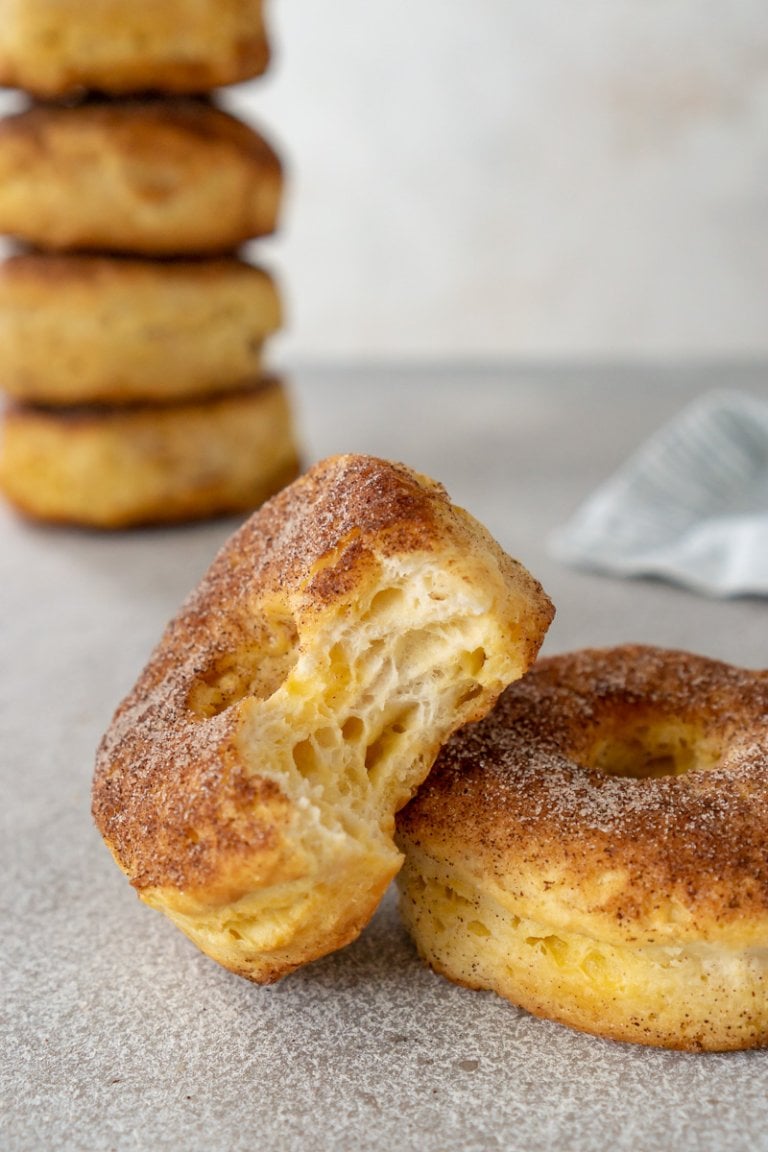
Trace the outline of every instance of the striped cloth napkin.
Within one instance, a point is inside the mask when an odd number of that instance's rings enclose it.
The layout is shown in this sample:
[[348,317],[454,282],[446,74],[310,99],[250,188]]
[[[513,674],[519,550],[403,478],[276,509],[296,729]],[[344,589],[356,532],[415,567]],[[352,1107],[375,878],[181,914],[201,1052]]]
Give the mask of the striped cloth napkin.
[[657,576],[712,596],[768,595],[768,401],[736,391],[718,391],[703,395],[657,432],[577,510],[573,517],[550,538],[550,551],[559,561],[619,576]]

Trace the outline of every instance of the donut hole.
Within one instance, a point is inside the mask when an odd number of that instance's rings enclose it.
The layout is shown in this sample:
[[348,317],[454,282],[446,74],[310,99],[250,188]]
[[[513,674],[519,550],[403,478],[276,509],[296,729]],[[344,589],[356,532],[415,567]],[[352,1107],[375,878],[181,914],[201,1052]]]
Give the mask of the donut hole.
[[292,617],[284,613],[265,613],[257,619],[249,619],[243,630],[242,646],[216,656],[209,667],[196,678],[189,692],[187,702],[192,713],[199,718],[212,718],[246,698],[266,700],[284,683],[298,659],[298,638],[296,626]]
[[680,776],[692,771],[711,770],[720,761],[719,750],[710,745],[695,727],[678,722],[663,721],[656,723],[644,723],[631,728],[613,729],[602,734],[594,743],[588,754],[586,766],[610,776],[638,779],[653,779],[668,776]]

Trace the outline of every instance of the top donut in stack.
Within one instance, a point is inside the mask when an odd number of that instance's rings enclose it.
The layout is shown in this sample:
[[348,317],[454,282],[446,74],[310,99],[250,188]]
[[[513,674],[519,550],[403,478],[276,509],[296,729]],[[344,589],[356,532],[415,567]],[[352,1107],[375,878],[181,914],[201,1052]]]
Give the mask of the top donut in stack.
[[217,106],[211,90],[260,75],[270,59],[259,0],[0,0],[0,83],[24,89],[33,99],[25,109],[0,121],[0,230],[26,247],[0,265],[0,384],[12,401],[5,416],[0,477],[8,497],[32,516],[108,527],[200,516],[253,507],[295,475],[297,463],[289,406],[280,382],[264,375],[261,346],[282,322],[279,294],[271,275],[241,258],[240,245],[276,229],[282,190],[281,161],[262,135]]

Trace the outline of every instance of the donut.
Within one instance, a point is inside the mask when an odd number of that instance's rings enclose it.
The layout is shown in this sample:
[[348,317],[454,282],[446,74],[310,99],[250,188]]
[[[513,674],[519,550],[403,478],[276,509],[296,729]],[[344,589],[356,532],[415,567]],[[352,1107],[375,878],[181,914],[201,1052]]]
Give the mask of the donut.
[[35,253],[11,256],[0,265],[0,377],[4,391],[15,399],[49,405],[73,405],[97,403],[163,402],[176,398],[190,399],[249,385],[261,372],[261,343],[281,324],[281,306],[276,284],[267,272],[235,259],[163,261],[80,255],[51,255]]
[[469,988],[490,989],[536,1015],[614,1040],[693,1051],[751,1048],[768,1044],[768,673],[739,669],[703,656],[645,646],[628,645],[543,658],[522,680],[507,689],[492,712],[479,724],[458,733],[442,751],[426,783],[398,819],[397,841],[407,860],[399,878],[402,915],[422,957],[438,972]]
[[5,411],[0,427],[0,489],[25,516],[35,519],[105,529],[196,519],[254,509],[295,477],[299,469],[289,399],[279,380],[269,380],[227,394],[187,402],[114,408],[46,408],[14,404]]
[[210,254],[233,250],[248,239],[270,233],[276,228],[282,187],[281,163],[273,149],[258,132],[206,101],[180,97],[161,100],[128,100],[67,105],[36,106],[0,120],[0,231],[35,246],[55,251],[95,249],[150,255]]
[[51,0],[0,0],[0,85],[18,87],[45,99],[62,98],[83,89],[118,94],[153,90],[176,93],[196,93],[250,79],[264,72],[269,60],[269,49],[260,0]]
[[203,951],[229,969],[260,984],[270,982],[354,939],[367,923],[402,859],[393,842],[394,816],[427,773],[440,745],[459,724],[482,716],[506,684],[522,673],[535,656],[554,610],[540,586],[519,563],[509,558],[475,519],[451,503],[443,487],[404,466],[365,456],[341,456],[322,461],[257,511],[230,540],[164,635],[136,685],[119,708],[99,748],[93,787],[93,817],[115,859],[145,902],[167,914]]

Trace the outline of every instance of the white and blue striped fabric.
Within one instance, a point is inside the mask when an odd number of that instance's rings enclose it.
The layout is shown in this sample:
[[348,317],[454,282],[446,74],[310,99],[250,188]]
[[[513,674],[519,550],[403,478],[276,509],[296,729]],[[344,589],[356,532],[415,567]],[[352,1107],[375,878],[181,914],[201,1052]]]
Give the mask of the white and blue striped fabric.
[[712,596],[768,595],[768,402],[734,390],[706,393],[657,432],[577,510],[569,522],[551,536],[550,553],[563,562],[620,576],[659,576]]

